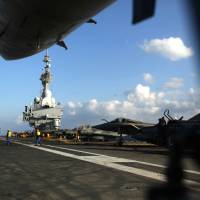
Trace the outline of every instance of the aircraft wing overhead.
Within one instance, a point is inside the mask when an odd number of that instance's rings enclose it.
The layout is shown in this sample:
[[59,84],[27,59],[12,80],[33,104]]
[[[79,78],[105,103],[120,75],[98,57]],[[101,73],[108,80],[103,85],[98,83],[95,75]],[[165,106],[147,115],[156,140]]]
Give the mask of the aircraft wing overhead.
[[[63,38],[79,26],[85,22],[97,24],[97,23],[92,17],[117,0],[61,0],[57,1],[53,0],[9,0],[11,1],[0,0],[0,55],[7,60],[18,59],[33,55],[43,50],[48,48],[54,44],[57,44],[67,50],[67,45],[64,43]],[[134,24],[153,16],[155,11],[156,0],[133,0],[133,22]]]
[[82,24],[88,21],[95,22],[91,18],[106,7],[116,0],[61,0],[57,1],[53,0],[12,0],[10,1],[0,0],[0,55],[6,59],[10,60],[15,59],[23,58],[37,53],[57,43],[66,48],[68,47],[64,44],[62,39],[76,28]]

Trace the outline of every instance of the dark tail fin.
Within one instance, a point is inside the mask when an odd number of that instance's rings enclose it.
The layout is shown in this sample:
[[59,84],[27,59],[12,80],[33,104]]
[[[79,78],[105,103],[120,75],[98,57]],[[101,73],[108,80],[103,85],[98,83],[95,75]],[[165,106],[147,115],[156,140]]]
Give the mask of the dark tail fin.
[[188,121],[200,121],[200,113],[196,115],[189,119]]

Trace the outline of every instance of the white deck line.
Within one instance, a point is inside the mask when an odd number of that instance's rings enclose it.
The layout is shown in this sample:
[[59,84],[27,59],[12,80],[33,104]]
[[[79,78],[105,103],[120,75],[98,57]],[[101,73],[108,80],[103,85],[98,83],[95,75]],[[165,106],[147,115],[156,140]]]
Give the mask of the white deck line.
[[[80,156],[64,152],[47,148],[43,147],[36,146],[19,142],[14,142],[17,144],[18,144],[32,148],[48,152],[67,157],[84,161],[96,164],[107,167],[122,171],[131,173],[136,175],[155,180],[164,182],[167,180],[166,179],[165,175],[161,174],[162,173],[153,172],[143,169],[136,168],[123,165],[114,162],[120,162],[121,158],[107,156],[99,154],[100,155],[88,156]],[[198,182],[190,180],[184,180],[185,182],[186,183],[190,185],[200,185]],[[124,160],[124,158],[123,160],[122,158],[122,163]],[[125,159],[125,160],[129,160],[127,159]]]
[[[126,159],[120,158],[124,160],[123,162],[132,162],[145,165],[150,166],[162,168],[164,168],[165,170],[166,166],[152,163],[148,162],[141,161],[130,159]],[[108,155],[94,153],[85,151],[78,150],[69,148],[61,147],[50,145],[43,145],[46,146],[51,147],[59,149],[67,150],[77,152],[89,154],[93,155],[106,156]],[[200,172],[192,170],[185,170],[183,171],[189,173],[193,174],[200,175]],[[109,156],[107,156],[110,158],[115,159],[113,158],[120,159],[115,157]]]

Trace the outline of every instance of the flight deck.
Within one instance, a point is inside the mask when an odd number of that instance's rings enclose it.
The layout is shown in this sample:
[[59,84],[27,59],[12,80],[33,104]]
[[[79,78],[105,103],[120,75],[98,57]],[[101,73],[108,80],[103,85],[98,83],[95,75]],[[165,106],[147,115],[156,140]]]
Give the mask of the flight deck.
[[[136,199],[147,199],[147,193],[153,187],[165,184],[166,180],[166,167],[168,163],[168,150],[164,148],[154,147],[121,147],[98,145],[68,145],[61,143],[57,143],[54,141],[44,141],[41,146],[35,146],[33,141],[22,139],[14,140],[11,146],[7,146],[5,140],[1,137],[0,144],[1,153],[0,166],[1,173],[0,184],[0,195],[2,200],[7,199],[11,200],[18,199],[53,199]],[[187,188],[192,191],[193,196],[200,194],[200,171],[191,159],[186,156],[184,159],[185,173],[184,181]]]

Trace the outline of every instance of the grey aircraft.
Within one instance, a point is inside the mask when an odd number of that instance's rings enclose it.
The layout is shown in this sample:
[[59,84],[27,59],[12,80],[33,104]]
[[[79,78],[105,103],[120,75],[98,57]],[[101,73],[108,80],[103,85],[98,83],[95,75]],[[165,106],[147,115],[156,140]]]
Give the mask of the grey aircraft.
[[129,119],[125,118],[118,118],[110,122],[104,119],[103,120],[107,122],[105,123],[93,126],[93,128],[102,130],[107,131],[119,132],[117,133],[120,135],[119,140],[119,145],[120,147],[123,143],[123,135],[129,135],[134,136],[139,133],[140,133],[140,131],[146,128],[150,128],[151,129],[155,127],[156,126],[155,124],[147,123],[139,121]]
[[[43,50],[48,48],[54,44],[57,44],[67,50],[67,46],[63,40],[64,37],[82,24],[87,22],[96,24],[96,21],[92,17],[117,0],[61,0],[57,1],[53,0],[9,0],[11,1],[0,0],[0,55],[4,58],[9,60],[22,58],[33,55]],[[152,16],[154,14],[155,0],[134,0],[134,10],[133,23],[136,23],[147,18]]]
[[185,147],[190,147],[195,144],[193,143],[195,137],[198,143],[199,142],[200,134],[200,113],[194,116],[187,120],[184,120],[182,115],[179,119],[177,119],[173,118],[169,113],[169,109],[165,110],[164,115],[162,118],[160,118],[158,123],[154,128],[150,129],[145,129],[141,130],[141,132],[134,137],[141,140],[143,140],[142,139],[155,144],[168,146],[169,147],[173,145],[178,143]]
[[125,118],[118,118],[110,122],[104,119],[103,120],[107,122],[105,123],[93,126],[93,128],[94,128],[107,131],[112,131],[120,133],[118,134],[122,133],[128,135],[133,135],[137,133],[141,128],[146,127],[150,127],[154,126],[154,124],[142,122],[143,121],[138,121]]
[[[195,137],[200,134],[200,113],[191,118],[187,120],[183,120],[183,116],[179,119],[174,119],[169,113],[168,109],[164,112],[163,116],[159,119],[157,124],[152,124],[128,119],[120,118],[115,119],[115,120],[94,126],[94,128],[103,130],[108,131],[115,131],[119,133],[122,137],[123,134],[132,136],[132,138],[142,141],[145,141],[154,144],[159,145],[170,146],[174,144],[175,142],[180,141],[184,144],[190,146],[189,142],[191,138]],[[123,143],[122,138],[119,142],[120,146]]]

